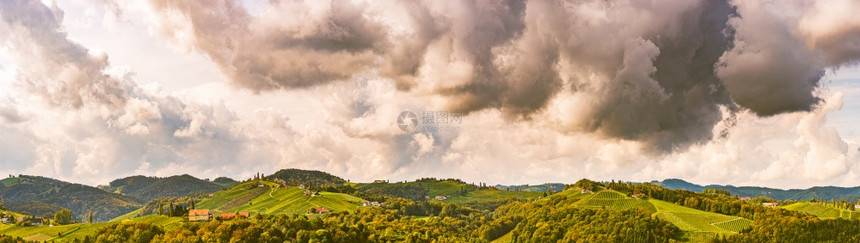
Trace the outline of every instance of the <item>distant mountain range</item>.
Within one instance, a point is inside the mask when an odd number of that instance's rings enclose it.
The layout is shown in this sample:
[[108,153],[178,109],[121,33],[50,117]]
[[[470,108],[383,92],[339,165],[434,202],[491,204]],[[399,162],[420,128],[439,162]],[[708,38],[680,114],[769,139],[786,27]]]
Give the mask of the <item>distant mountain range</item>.
[[704,186],[695,184],[679,179],[667,179],[660,182],[656,181],[651,182],[670,189],[682,189],[697,192],[701,192],[705,189],[712,188],[729,190],[733,195],[755,197],[761,196],[768,197],[779,200],[786,200],[805,201],[814,198],[822,198],[826,200],[834,199],[839,200],[846,200],[850,202],[856,202],[860,197],[860,187],[837,187],[833,186],[815,187],[804,189],[794,189],[786,190],[763,187],[747,186],[717,185],[708,185]]

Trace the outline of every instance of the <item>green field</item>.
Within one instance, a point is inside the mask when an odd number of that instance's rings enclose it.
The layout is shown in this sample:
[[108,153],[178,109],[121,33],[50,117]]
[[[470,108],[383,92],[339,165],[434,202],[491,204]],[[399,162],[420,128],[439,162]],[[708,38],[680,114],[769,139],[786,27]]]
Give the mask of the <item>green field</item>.
[[647,201],[628,197],[620,192],[608,190],[600,191],[593,194],[582,194],[580,191],[568,190],[566,191],[575,191],[571,193],[575,197],[582,197],[583,199],[576,203],[583,207],[590,207],[603,208],[615,210],[625,210],[639,207],[651,212],[657,212],[656,208]]
[[[16,237],[21,237],[27,240],[44,241],[54,240],[59,241],[70,241],[76,239],[81,239],[85,236],[93,234],[102,228],[117,224],[118,222],[104,222],[89,224],[83,223],[58,226],[40,226],[20,227],[16,226],[4,227],[0,226],[0,234]],[[184,219],[180,217],[172,217],[152,215],[142,217],[123,220],[122,223],[132,223],[145,222],[162,226],[167,230],[171,230],[178,227]],[[62,236],[58,236],[61,232]]]
[[822,219],[833,219],[837,218],[848,219],[860,219],[860,212],[852,211],[841,209],[828,205],[822,203],[802,202],[797,202],[789,205],[781,206],[781,208],[792,211],[796,211],[805,213],[810,214]]
[[7,178],[0,180],[0,182],[1,184],[2,182],[3,186],[8,187],[17,183],[22,179],[19,177],[13,177],[11,178]]
[[656,216],[661,219],[671,222],[682,230],[688,233],[688,237],[692,240],[713,238],[720,234],[734,234],[742,230],[750,225],[753,221],[743,218],[734,216],[730,216],[694,209],[663,201],[649,198],[648,202],[655,206],[657,210]]
[[[307,196],[303,194],[304,189],[295,187],[279,188],[266,186],[262,188],[249,186],[249,181],[228,189],[217,192],[210,198],[204,199],[195,206],[199,208],[226,212],[247,211],[254,213],[279,214],[302,214],[307,213],[310,208],[321,207],[327,208],[333,212],[340,211],[352,211],[359,207],[364,200],[347,194],[323,192],[318,196]],[[241,200],[241,204],[236,202]]]

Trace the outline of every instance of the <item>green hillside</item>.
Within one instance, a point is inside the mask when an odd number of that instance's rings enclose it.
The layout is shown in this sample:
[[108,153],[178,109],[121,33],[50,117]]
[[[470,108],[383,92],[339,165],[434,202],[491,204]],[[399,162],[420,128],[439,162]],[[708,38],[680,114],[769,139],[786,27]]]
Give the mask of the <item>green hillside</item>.
[[[105,222],[89,224],[85,223],[57,226],[34,226],[28,227],[8,226],[4,228],[0,225],[0,235],[7,235],[15,237],[21,237],[26,240],[43,241],[71,241],[75,239],[82,239],[88,235],[92,235],[102,228],[116,224],[121,222]],[[180,217],[172,217],[153,215],[123,220],[121,223],[132,223],[145,222],[158,225],[163,227],[167,230],[174,229],[180,226],[183,219]]]
[[229,188],[239,184],[239,182],[230,178],[226,177],[219,177],[215,179],[212,182],[222,187],[223,188]]
[[444,200],[444,202],[468,205],[484,202],[499,201],[507,199],[523,199],[536,198],[541,196],[544,192],[514,191],[509,191],[473,185],[456,179],[445,179],[426,178],[408,182],[356,184],[359,190],[366,193],[386,195],[392,197],[399,197],[417,201],[425,201],[428,196],[431,201],[437,196],[450,196],[450,198]]
[[342,185],[348,181],[328,173],[314,170],[288,169],[284,169],[278,171],[271,175],[264,177],[269,180],[275,180],[275,179],[284,181],[286,184],[296,186],[303,184],[313,187],[320,187],[334,185]]
[[860,212],[846,210],[837,208],[823,203],[801,202],[790,204],[779,207],[792,211],[796,211],[805,213],[810,214],[822,219],[833,219],[837,218],[848,219],[860,219]]
[[87,185],[75,184],[44,177],[20,175],[16,177],[4,179],[0,186],[0,196],[4,201],[4,205],[11,210],[38,216],[60,208],[70,209],[73,213],[73,218],[80,220],[89,212],[93,212],[96,221],[106,221],[136,209],[142,206],[135,199],[127,196],[111,193]]
[[[213,197],[204,199],[197,204],[197,208],[214,210],[224,212],[247,211],[255,213],[277,214],[300,214],[307,213],[310,208],[323,207],[335,212],[342,211],[352,211],[359,207],[364,200],[354,196],[340,193],[320,192],[318,196],[307,196],[302,192],[306,190],[295,187],[280,188],[272,182],[251,181],[237,185],[232,188],[216,192]],[[260,182],[264,187],[257,186]]]
[[584,207],[590,207],[603,208],[615,210],[625,210],[638,207],[647,210],[645,211],[655,212],[656,210],[653,205],[652,205],[645,200],[637,199],[628,197],[622,193],[616,191],[604,190],[591,194],[585,194],[585,199],[579,201],[577,205]]
[[657,211],[655,215],[659,218],[670,222],[689,234],[694,241],[703,237],[710,239],[720,234],[732,234],[737,233],[750,225],[752,221],[744,218],[733,216],[729,216],[690,208],[667,202],[655,199],[650,199],[647,201],[654,205]]
[[109,186],[102,187],[103,190],[130,196],[137,199],[142,203],[148,202],[154,199],[168,197],[182,197],[194,193],[208,194],[223,189],[221,185],[211,182],[199,179],[189,175],[185,174],[183,175],[173,176],[162,178],[156,177],[134,176],[115,180],[110,182]]

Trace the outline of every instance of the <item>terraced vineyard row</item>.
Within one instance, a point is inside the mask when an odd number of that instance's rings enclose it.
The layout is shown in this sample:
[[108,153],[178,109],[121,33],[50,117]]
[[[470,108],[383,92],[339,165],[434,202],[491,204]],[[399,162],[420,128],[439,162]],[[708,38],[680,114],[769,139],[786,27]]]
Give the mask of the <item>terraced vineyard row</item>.
[[752,221],[747,219],[741,218],[737,218],[732,220],[711,224],[713,225],[730,231],[737,232],[738,232],[748,227],[749,227],[752,222]]
[[239,197],[219,207],[218,210],[222,211],[226,211],[233,208],[239,207],[245,204],[255,198],[264,193],[268,190],[268,187],[260,187],[251,190]]

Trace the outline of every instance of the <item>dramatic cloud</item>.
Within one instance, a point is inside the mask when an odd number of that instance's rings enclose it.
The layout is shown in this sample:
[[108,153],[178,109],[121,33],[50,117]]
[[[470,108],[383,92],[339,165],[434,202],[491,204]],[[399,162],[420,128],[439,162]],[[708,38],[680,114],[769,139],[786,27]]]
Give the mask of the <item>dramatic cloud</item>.
[[[860,180],[856,143],[846,141],[825,124],[826,116],[840,109],[843,97],[822,91],[828,72],[859,63],[860,57],[860,18],[850,11],[860,6],[849,0],[797,0],[776,2],[747,0],[405,1],[290,1],[146,1],[106,0],[89,3],[101,8],[102,20],[92,14],[85,20],[64,21],[64,12],[56,4],[19,0],[0,1],[0,38],[11,65],[0,64],[11,75],[0,84],[0,134],[20,142],[0,142],[1,171],[20,171],[74,178],[137,173],[163,175],[190,173],[200,176],[242,175],[288,167],[319,169],[358,179],[434,176],[505,182],[540,182],[546,179],[569,181],[583,177],[599,179],[623,178],[644,180],[678,176],[706,181],[779,185],[799,174],[805,182],[847,183]],[[207,64],[217,68],[229,84],[206,84],[183,90],[163,90],[156,85],[167,80],[138,81],[131,68],[113,66],[102,49],[70,36],[66,27],[99,28],[99,23],[110,30],[124,25],[147,28],[152,36],[181,50],[186,55],[203,55]],[[395,117],[404,110],[462,112],[464,121],[453,131],[428,130],[406,133],[397,129]],[[291,112],[271,107],[284,99]],[[145,50],[122,50],[147,56]],[[493,172],[476,173],[491,167]]]
[[[511,121],[527,120],[540,111],[562,90],[573,89],[583,102],[580,112],[566,127],[573,132],[592,132],[606,137],[646,142],[651,150],[670,151],[711,140],[710,129],[723,118],[720,107],[728,108],[732,117],[739,106],[765,116],[794,111],[810,111],[820,100],[814,94],[825,68],[856,61],[860,55],[852,51],[859,27],[849,13],[830,17],[835,4],[853,5],[845,1],[818,1],[810,11],[811,1],[792,1],[780,4],[757,1],[694,1],[680,0],[650,1],[408,1],[276,1],[260,16],[252,16],[241,4],[231,1],[204,3],[152,0],[151,5],[157,19],[157,29],[165,36],[204,52],[215,61],[234,83],[256,91],[299,88],[346,81],[354,77],[378,74],[390,79],[400,91],[436,97],[446,110],[470,112],[486,109],[498,109]],[[840,26],[819,26],[831,22],[829,18],[847,19]]]

